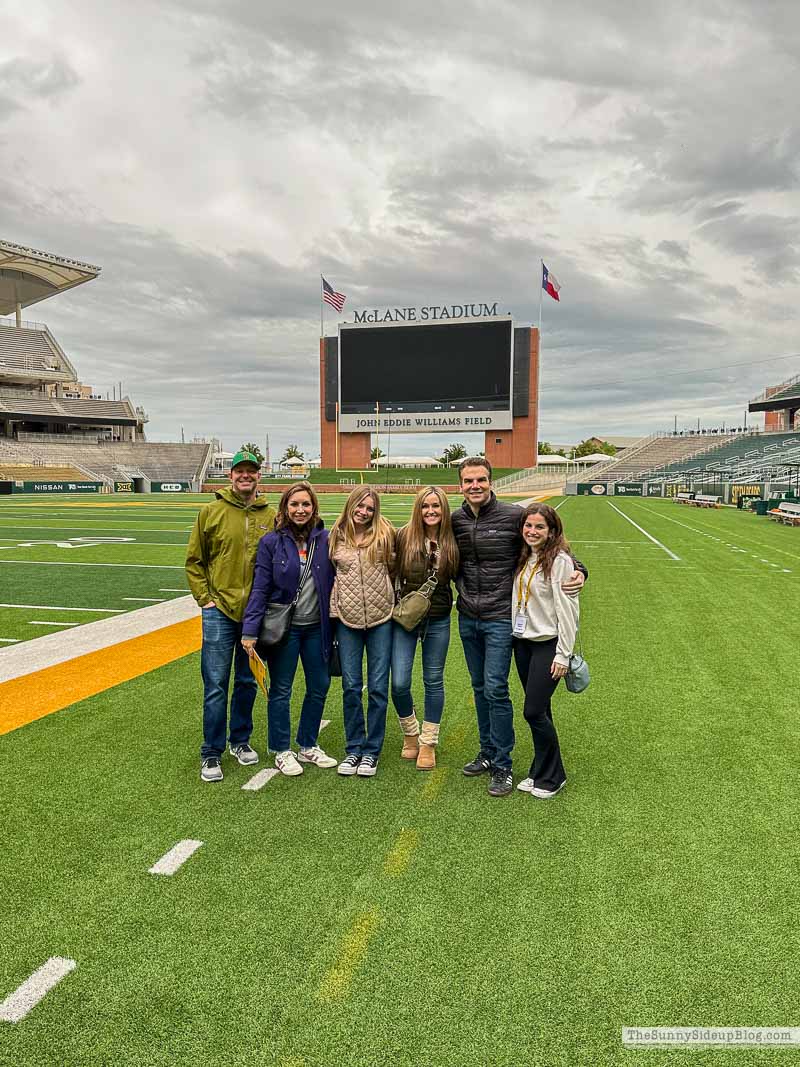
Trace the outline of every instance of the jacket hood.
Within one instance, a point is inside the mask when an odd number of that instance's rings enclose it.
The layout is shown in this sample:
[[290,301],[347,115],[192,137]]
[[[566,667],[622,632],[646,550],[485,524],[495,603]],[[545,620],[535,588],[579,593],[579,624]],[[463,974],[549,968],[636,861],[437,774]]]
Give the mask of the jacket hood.
[[[243,502],[233,490],[232,486],[228,485],[216,490],[215,491],[215,497],[241,509],[245,509],[248,505]],[[263,508],[268,506],[268,501],[266,495],[258,493],[249,508]]]

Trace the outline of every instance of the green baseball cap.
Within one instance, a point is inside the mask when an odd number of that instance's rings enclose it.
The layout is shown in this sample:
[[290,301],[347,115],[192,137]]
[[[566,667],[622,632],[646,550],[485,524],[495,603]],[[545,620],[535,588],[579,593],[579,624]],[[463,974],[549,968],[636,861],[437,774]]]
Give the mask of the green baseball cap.
[[231,469],[233,469],[240,464],[245,463],[251,463],[258,469],[260,469],[260,462],[258,459],[252,452],[244,450],[239,450],[233,457],[231,463]]

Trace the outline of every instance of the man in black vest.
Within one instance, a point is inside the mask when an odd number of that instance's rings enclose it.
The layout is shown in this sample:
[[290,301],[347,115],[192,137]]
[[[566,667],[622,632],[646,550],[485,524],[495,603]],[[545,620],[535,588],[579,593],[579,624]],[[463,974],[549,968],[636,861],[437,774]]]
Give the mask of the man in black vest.
[[[467,777],[490,773],[489,795],[507,796],[513,789],[511,753],[514,745],[513,708],[509,695],[508,678],[512,653],[511,607],[513,580],[522,544],[519,506],[499,501],[492,490],[492,466],[484,457],[469,457],[459,464],[459,480],[465,503],[453,513],[452,523],[460,554],[460,567],[456,581],[459,630],[474,692],[481,752],[462,769]],[[578,594],[589,572],[576,560],[576,571],[563,587],[567,593]]]

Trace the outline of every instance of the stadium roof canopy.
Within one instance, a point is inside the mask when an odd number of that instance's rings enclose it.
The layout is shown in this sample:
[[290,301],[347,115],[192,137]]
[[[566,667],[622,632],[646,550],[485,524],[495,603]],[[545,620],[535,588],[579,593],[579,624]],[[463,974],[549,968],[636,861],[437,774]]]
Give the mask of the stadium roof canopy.
[[100,267],[19,245],[8,241],[0,240],[0,316],[14,313],[18,307],[26,307],[97,277],[100,272]]
[[765,392],[749,403],[748,410],[753,412],[781,410],[800,406],[800,374],[784,384],[769,395]]

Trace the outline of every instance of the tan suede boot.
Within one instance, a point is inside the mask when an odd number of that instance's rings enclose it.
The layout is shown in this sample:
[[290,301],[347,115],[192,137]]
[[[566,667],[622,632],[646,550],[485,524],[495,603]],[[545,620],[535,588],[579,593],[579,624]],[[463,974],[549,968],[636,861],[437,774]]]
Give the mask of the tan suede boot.
[[438,743],[439,725],[425,721],[422,725],[422,729],[419,740],[419,751],[416,762],[417,769],[424,770],[431,770],[435,768],[436,764],[435,750]]
[[404,717],[399,717],[399,721],[403,734],[403,745],[401,753],[401,758],[410,760],[417,758],[419,749],[419,724],[415,714]]

